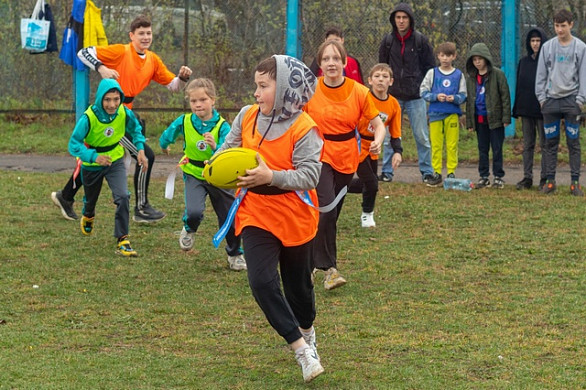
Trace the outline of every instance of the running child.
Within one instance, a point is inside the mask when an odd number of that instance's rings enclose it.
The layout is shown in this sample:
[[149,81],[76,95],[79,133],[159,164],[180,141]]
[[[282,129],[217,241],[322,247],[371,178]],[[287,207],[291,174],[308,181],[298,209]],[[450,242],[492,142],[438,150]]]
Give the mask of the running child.
[[[370,71],[368,79],[374,104],[379,111],[379,115],[390,135],[390,142],[394,153],[392,157],[392,169],[397,169],[402,161],[401,128],[401,109],[397,100],[388,93],[388,88],[393,84],[393,74],[389,65],[384,63],[378,63]],[[360,162],[356,172],[358,177],[353,179],[349,186],[349,193],[363,193],[361,224],[364,228],[377,226],[374,220],[374,208],[378,187],[378,155],[370,152],[371,143],[374,139],[374,129],[366,118],[362,118],[358,126],[361,138],[361,145]]]
[[95,208],[105,177],[112,192],[113,201],[116,206],[114,236],[117,240],[117,248],[115,252],[123,256],[132,257],[137,256],[137,252],[131,247],[128,237],[129,231],[129,195],[127,181],[127,174],[123,159],[124,153],[124,147],[119,143],[126,132],[132,136],[133,145],[137,150],[137,160],[143,172],[148,169],[148,160],[145,155],[144,148],[145,139],[142,133],[142,129],[133,112],[121,104],[124,99],[124,95],[118,82],[112,79],[103,79],[99,84],[95,98],[95,103],[87,109],[78,121],[69,140],[68,149],[70,153],[82,161],[81,170],[81,178],[85,194],[80,224],[82,233],[87,236],[91,235],[94,228]]
[[311,277],[311,261],[313,241],[317,231],[319,215],[315,188],[319,179],[323,141],[312,118],[301,110],[314,93],[316,78],[307,66],[291,56],[275,55],[260,62],[255,69],[255,96],[257,104],[244,107],[237,116],[221,149],[240,146],[256,150],[264,159],[257,156],[259,167],[247,171],[247,175],[239,178],[242,200],[235,219],[236,233],[241,234],[247,261],[249,283],[254,297],[270,324],[291,347],[302,370],[304,381],[309,382],[324,372],[316,348],[316,339],[313,324],[316,315],[314,289]]
[[[209,160],[217,149],[221,146],[230,130],[230,125],[219,114],[214,107],[216,98],[216,90],[212,80],[200,78],[190,82],[185,89],[185,96],[190,105],[192,113],[181,115],[163,132],[159,139],[160,146],[167,155],[170,150],[169,145],[175,142],[180,135],[183,139],[183,149],[185,154],[181,160],[180,166],[183,171],[185,206],[183,217],[183,226],[179,239],[179,245],[182,250],[188,251],[193,248],[195,240],[195,233],[203,219],[204,215],[206,197],[209,195],[220,226],[224,223],[231,205],[234,200],[233,192],[215,187],[205,181],[203,175],[204,161]],[[228,264],[231,269],[238,271],[247,269],[240,247],[240,238],[236,236],[232,226],[226,236],[226,251],[228,255]]]

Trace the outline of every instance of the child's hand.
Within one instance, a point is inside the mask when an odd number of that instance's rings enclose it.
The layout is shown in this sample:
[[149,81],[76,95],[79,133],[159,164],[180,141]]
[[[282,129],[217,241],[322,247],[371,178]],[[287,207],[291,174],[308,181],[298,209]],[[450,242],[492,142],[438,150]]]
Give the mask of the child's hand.
[[95,161],[97,163],[102,166],[110,166],[111,164],[111,156],[107,155],[98,155],[98,156]]
[[168,146],[167,148],[161,149],[163,150],[161,151],[167,155],[169,155],[171,150],[170,146]]
[[104,65],[100,65],[98,69],[98,73],[100,74],[103,79],[112,79],[116,80],[119,78],[119,74],[116,70],[112,69],[109,68]]
[[373,154],[380,154],[381,150],[381,146],[378,142],[374,141],[372,141],[369,150],[369,152]]
[[402,155],[399,153],[394,153],[392,157],[392,165],[393,169],[397,169],[402,162]]
[[262,185],[271,183],[273,178],[273,172],[266,164],[262,159],[257,152],[256,158],[260,166],[250,170],[246,170],[246,176],[239,176],[238,179],[240,180],[237,184],[239,187],[248,188],[256,187]]
[[205,142],[210,146],[213,151],[215,151],[217,147],[217,145],[213,136],[210,132],[207,132],[203,134]]
[[438,95],[437,93],[437,100],[440,102],[445,102],[446,100],[447,95],[443,93],[439,93]]
[[137,157],[137,161],[140,166],[142,167],[141,171],[145,173],[148,169],[148,160],[145,155],[144,150],[140,150],[138,153]]
[[449,102],[454,102],[454,95],[447,95],[446,97],[446,101]]

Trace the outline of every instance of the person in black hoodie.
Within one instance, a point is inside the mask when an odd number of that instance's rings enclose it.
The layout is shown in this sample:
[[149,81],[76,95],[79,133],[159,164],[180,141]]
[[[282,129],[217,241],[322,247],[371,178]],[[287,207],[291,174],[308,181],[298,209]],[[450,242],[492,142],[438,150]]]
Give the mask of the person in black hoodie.
[[[398,3],[390,13],[389,20],[392,27],[392,32],[385,34],[379,47],[379,62],[389,64],[394,74],[394,83],[389,89],[389,93],[398,100],[402,111],[407,113],[414,138],[416,142],[419,168],[422,176],[423,182],[429,185],[436,185],[441,182],[441,178],[435,174],[431,164],[431,150],[427,120],[427,104],[420,96],[419,89],[422,81],[427,71],[436,65],[433,49],[426,36],[415,30],[414,13],[411,7],[406,3]],[[384,147],[382,173],[380,180],[388,182],[392,180],[393,171],[391,165],[392,148],[386,141]]]
[[[522,121],[523,145],[523,162],[524,176],[522,180],[517,183],[516,187],[518,190],[531,188],[533,184],[533,170],[534,154],[536,142],[536,135],[539,134],[539,139],[541,150],[544,151],[544,144],[545,140],[543,119],[540,105],[535,94],[535,83],[539,53],[542,45],[547,39],[545,31],[537,27],[530,30],[527,34],[525,42],[528,55],[524,57],[519,61],[517,69],[517,79],[515,93],[515,100],[512,112],[512,116],[516,118],[520,117]],[[539,185],[540,190],[545,183],[546,179],[545,172],[545,161],[542,156],[541,163],[541,173]]]

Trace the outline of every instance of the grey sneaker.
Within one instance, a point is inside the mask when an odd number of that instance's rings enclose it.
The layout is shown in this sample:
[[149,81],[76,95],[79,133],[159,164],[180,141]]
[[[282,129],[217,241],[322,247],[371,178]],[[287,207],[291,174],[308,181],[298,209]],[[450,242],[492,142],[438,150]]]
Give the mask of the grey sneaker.
[[557,187],[556,184],[555,180],[546,180],[546,182],[542,188],[541,191],[545,194],[552,194],[555,192]]
[[432,187],[436,187],[442,183],[442,175],[434,172],[434,174],[432,175],[427,175],[424,180],[424,182],[427,186]]
[[136,222],[143,223],[151,223],[159,221],[163,219],[167,215],[163,212],[159,211],[155,209],[148,203],[140,207],[135,207],[135,213],[132,219]]
[[247,267],[245,259],[243,254],[238,254],[240,255],[232,256],[228,256],[229,269],[237,271],[247,270]]
[[447,176],[447,178],[453,179],[455,178],[455,174],[453,173],[449,173]]
[[476,189],[480,189],[490,187],[491,185],[489,180],[488,177],[481,177],[475,186]]
[[193,232],[188,232],[184,226],[180,234],[179,241],[180,248],[185,251],[188,251],[192,249],[194,244],[194,237],[195,233]]
[[327,290],[331,290],[342,286],[348,282],[341,276],[336,268],[332,267],[325,271],[324,284],[324,288]]
[[570,193],[575,196],[582,197],[584,196],[584,193],[578,181],[573,181],[570,187]]
[[301,366],[304,380],[307,383],[311,381],[318,376],[324,372],[324,368],[322,366],[316,353],[308,346],[297,353],[295,353],[295,357],[299,365]]
[[388,182],[392,182],[393,180],[393,175],[389,173],[382,173],[378,178],[379,181]]
[[64,218],[68,220],[75,220],[79,219],[78,215],[75,212],[73,208],[73,201],[69,201],[65,200],[62,194],[62,191],[51,192],[51,198],[54,204],[59,207]]
[[499,177],[495,177],[494,181],[492,185],[492,188],[501,189],[505,188],[504,187],[504,183],[505,183],[503,179]]

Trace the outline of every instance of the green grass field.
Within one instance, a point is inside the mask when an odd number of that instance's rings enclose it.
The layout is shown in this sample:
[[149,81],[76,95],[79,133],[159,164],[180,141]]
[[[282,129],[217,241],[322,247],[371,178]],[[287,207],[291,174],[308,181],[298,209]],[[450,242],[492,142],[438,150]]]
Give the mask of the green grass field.
[[348,195],[339,223],[339,267],[349,284],[327,293],[318,278],[316,286],[318,344],[326,373],[306,386],[292,353],[268,324],[250,293],[245,274],[227,270],[225,250],[212,248],[211,237],[218,227],[211,206],[198,234],[195,251],[183,253],[177,244],[183,206],[182,183],[178,180],[174,201],[163,199],[164,179],[155,179],[151,187],[152,203],[168,212],[167,219],[148,227],[131,222],[131,240],[140,257],[130,260],[114,255],[113,211],[109,190],[105,186],[98,204],[94,236],[82,237],[78,223],[64,220],[47,195],[64,184],[67,174],[43,174],[3,171],[0,193],[0,389],[542,389],[586,389],[586,231],[584,198],[571,197],[565,187],[551,197],[514,189],[453,192],[402,183],[382,184],[377,203],[375,229],[360,228],[360,196]]

